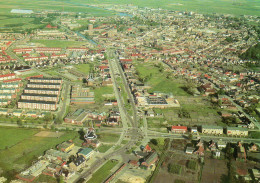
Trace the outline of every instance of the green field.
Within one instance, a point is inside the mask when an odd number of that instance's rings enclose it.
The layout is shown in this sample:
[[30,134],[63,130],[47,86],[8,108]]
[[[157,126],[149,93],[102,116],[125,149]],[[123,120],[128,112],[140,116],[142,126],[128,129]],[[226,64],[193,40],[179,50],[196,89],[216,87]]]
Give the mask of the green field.
[[80,64],[75,66],[77,69],[78,70],[83,73],[85,74],[89,74],[90,70],[90,64]]
[[93,177],[86,183],[100,183],[104,181],[112,172],[111,173],[111,169],[117,165],[118,163],[119,162],[109,160],[108,162],[107,162],[91,176]]
[[70,41],[54,40],[32,40],[31,43],[36,43],[44,45],[42,46],[51,47],[58,47],[62,48],[71,47],[79,47],[83,45],[84,44],[86,43],[84,42]]
[[190,95],[187,93],[181,88],[182,86],[181,84],[173,80],[175,79],[173,78],[166,79],[166,73],[160,72],[158,68],[151,64],[147,63],[139,63],[137,64],[136,65],[136,69],[140,78],[145,78],[149,76],[150,77],[146,82],[148,85],[152,87],[149,91],[150,92],[158,91],[168,93],[173,93],[173,95],[178,96],[186,96]]
[[98,151],[101,153],[104,153],[112,147],[112,145],[100,145],[102,146],[98,147]]
[[103,102],[105,98],[106,97],[101,96],[104,94],[113,94],[113,87],[111,86],[106,86],[97,88],[94,89],[95,97],[95,101],[99,103]]
[[26,167],[30,166],[32,162],[38,158],[36,157],[43,155],[45,151],[51,148],[55,148],[57,144],[67,140],[78,138],[78,132],[67,132],[59,138],[37,137],[33,135],[41,130],[33,129],[14,128],[0,127],[0,137],[1,141],[0,142],[1,146],[0,155],[0,168],[4,171],[3,175],[9,178],[13,176],[18,171],[22,171]]
[[120,136],[120,134],[116,134],[104,133],[97,133],[99,140],[103,142],[116,143],[118,140]]
[[[2,32],[14,30],[20,32],[18,31],[22,31],[26,29],[33,29],[40,28],[45,25],[44,24],[40,22],[36,22],[34,18],[28,18],[16,16],[15,15],[9,16],[5,16],[0,13],[0,31],[4,31]],[[2,10],[0,7],[0,11]]]
[[5,149],[7,147],[11,147],[18,143],[24,139],[28,138],[34,135],[36,133],[40,131],[38,130],[32,129],[8,128],[2,128],[1,126],[0,131],[0,150]]

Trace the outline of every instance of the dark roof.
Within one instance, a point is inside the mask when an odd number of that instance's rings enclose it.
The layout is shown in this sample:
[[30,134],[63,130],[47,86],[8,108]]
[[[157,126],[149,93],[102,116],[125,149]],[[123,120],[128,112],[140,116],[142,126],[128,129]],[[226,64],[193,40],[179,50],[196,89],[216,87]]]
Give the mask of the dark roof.
[[42,85],[62,85],[59,83],[40,83],[34,82],[30,82],[27,84],[31,84]]
[[30,100],[23,100],[21,99],[17,102],[20,103],[18,102],[27,103],[33,103],[46,104],[51,104],[56,105],[56,102],[50,101],[44,101]]
[[55,89],[45,88],[36,88],[26,87],[25,90],[39,90],[52,91],[59,91],[59,89]]
[[54,98],[58,97],[58,95],[52,94],[53,95],[47,94],[41,94],[27,93],[23,93],[22,96],[34,96],[47,97],[56,97]]
[[63,80],[60,78],[51,78],[45,77],[41,78],[37,77],[31,77],[30,79],[44,80]]
[[75,165],[78,166],[82,164],[84,161],[85,163],[85,159],[81,154],[74,162]]

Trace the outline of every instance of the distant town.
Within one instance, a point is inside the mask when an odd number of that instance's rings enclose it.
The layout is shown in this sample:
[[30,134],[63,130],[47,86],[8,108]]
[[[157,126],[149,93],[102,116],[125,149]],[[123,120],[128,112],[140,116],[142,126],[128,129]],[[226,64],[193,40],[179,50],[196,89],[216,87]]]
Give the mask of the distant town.
[[201,14],[189,11],[175,11],[156,8],[144,8],[132,5],[113,5],[99,4],[95,8],[113,12],[113,16],[94,16],[81,12],[67,12],[63,10],[50,10],[38,11],[27,9],[11,9],[8,16],[30,23],[22,26],[18,22],[0,27],[0,171],[0,182],[23,183],[27,182],[108,183],[147,183],[154,182],[193,183],[197,182],[206,183],[256,183],[260,181],[260,103],[260,71],[260,21],[259,16],[248,15],[238,16],[219,14]]

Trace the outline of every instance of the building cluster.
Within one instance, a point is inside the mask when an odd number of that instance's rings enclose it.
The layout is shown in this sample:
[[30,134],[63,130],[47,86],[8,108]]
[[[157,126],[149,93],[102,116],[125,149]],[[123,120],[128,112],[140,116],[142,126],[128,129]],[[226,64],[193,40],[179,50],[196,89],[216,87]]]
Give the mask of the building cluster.
[[18,102],[18,108],[26,109],[30,109],[47,110],[54,111],[57,109],[59,100],[60,93],[62,86],[62,79],[58,78],[35,77],[34,77],[32,77],[28,79],[29,81],[26,86],[21,96],[20,100]]
[[147,144],[146,146],[142,146],[140,147],[140,151],[134,151],[135,156],[139,158],[139,161],[134,160],[130,160],[129,163],[131,165],[135,167],[138,167],[146,169],[151,169],[155,168],[155,164],[158,160],[158,153],[154,150]]
[[87,161],[92,157],[94,153],[93,149],[86,147],[87,148],[75,146],[72,140],[66,141],[58,145],[57,145],[56,149],[50,149],[45,152],[44,156],[38,158],[37,162],[33,163],[30,167],[15,176],[19,179],[28,182],[32,182],[41,174],[53,177],[60,176],[65,177],[66,182],[72,177],[79,171],[83,169],[87,165]]
[[20,90],[20,89],[23,85],[21,78],[17,78],[15,73],[12,73],[8,74],[0,75],[0,105],[3,106],[10,104],[13,99],[16,99],[17,95]]
[[9,109],[1,108],[0,111],[0,115],[11,116],[21,117],[22,116],[34,118],[42,118],[47,114],[43,112],[41,113],[37,111],[25,111],[18,109]]
[[200,127],[192,127],[188,128],[187,126],[172,126],[171,128],[171,132],[174,133],[181,133],[183,134],[189,132],[193,134],[197,134],[199,132],[203,134],[214,135],[221,135],[225,134],[228,136],[236,136],[247,137],[248,135],[248,130],[247,128],[237,127],[225,127],[215,126],[203,125]]
[[119,111],[118,111],[114,109],[109,111],[108,113],[104,112],[98,113],[99,112],[94,112],[83,109],[77,109],[76,111],[72,113],[67,115],[64,120],[65,123],[73,124],[82,126],[83,124],[92,123],[93,126],[99,127],[103,124],[104,125],[114,126],[115,125],[119,125],[121,119]]
[[70,99],[71,104],[90,104],[95,103],[95,99],[94,92],[92,92],[91,93],[90,88],[83,88],[82,85],[74,85],[73,87],[72,85],[71,97],[71,101]]

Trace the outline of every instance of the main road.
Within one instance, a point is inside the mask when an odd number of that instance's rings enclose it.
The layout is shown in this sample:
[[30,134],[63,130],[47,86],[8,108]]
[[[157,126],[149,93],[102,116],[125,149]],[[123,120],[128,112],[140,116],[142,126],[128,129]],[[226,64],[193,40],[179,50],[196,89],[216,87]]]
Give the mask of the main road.
[[[89,169],[82,173],[80,177],[73,182],[78,182],[83,180],[84,179],[85,181],[89,179],[92,174],[102,165],[110,158],[114,156],[120,156],[125,157],[125,152],[135,146],[135,143],[142,140],[143,136],[142,132],[138,129],[138,125],[136,109],[132,94],[131,94],[130,90],[129,85],[122,70],[122,68],[119,62],[118,58],[115,57],[115,53],[110,52],[112,51],[107,51],[107,55],[109,55],[108,62],[109,62],[110,72],[113,84],[115,95],[117,99],[121,118],[123,126],[123,131],[117,144],[120,145],[123,139],[124,141],[126,134],[128,131],[127,135],[130,139],[127,144],[126,144],[117,150],[115,150],[112,152],[106,154],[101,158],[95,161],[89,168]],[[123,80],[124,86],[124,88],[127,94],[127,96],[130,100],[131,108],[134,110],[133,115],[131,118],[124,106],[124,100],[123,102],[121,92],[124,90],[119,90],[118,88],[117,77],[119,77]],[[129,123],[132,126],[128,126]]]

